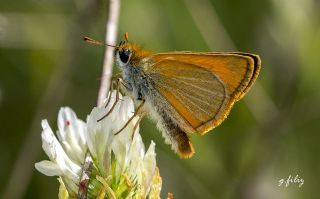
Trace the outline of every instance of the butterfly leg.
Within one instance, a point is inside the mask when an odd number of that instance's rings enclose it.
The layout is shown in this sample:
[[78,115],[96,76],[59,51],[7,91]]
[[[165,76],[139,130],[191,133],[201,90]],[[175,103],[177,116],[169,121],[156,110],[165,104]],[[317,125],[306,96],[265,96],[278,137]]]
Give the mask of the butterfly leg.
[[138,120],[134,126],[132,136],[132,140],[133,140],[135,133],[136,130],[139,124],[143,118],[145,115],[146,117],[146,112],[142,112],[140,115],[139,119]]
[[129,119],[123,127],[114,134],[115,135],[119,134],[122,130],[126,128],[131,121],[132,121],[134,117],[138,115],[143,106],[145,102],[145,100],[143,99],[140,105],[139,105],[134,113]]
[[116,82],[116,85],[119,78],[120,80],[121,78],[121,73],[119,73],[115,74],[115,75],[111,77],[111,81],[108,91],[109,89],[108,100],[105,106],[106,107],[109,105],[111,98],[112,91],[111,93],[112,89],[113,90],[115,82]]
[[[110,115],[110,114],[114,109],[116,105],[120,99],[120,84],[123,80],[121,78],[117,78],[116,83],[116,97],[115,101],[110,109],[107,114],[104,115],[104,116],[97,120],[98,122],[102,120],[108,116]],[[111,100],[111,95],[112,93],[110,92],[108,100],[105,106],[106,107],[107,107]],[[111,83],[111,88],[113,88],[114,80],[112,80]],[[125,84],[125,83],[126,82],[122,83]]]
[[111,100],[111,96],[112,92],[111,91],[113,90],[114,84],[115,81],[113,77],[111,79],[110,88],[109,86],[108,100],[105,106],[105,108],[108,106]]

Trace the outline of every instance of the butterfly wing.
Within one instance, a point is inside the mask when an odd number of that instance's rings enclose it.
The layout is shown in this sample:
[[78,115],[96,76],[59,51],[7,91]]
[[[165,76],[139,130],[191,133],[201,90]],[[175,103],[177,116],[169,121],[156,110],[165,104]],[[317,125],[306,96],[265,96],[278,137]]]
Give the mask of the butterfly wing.
[[156,54],[151,57],[153,63],[145,70],[146,74],[151,77],[155,88],[172,106],[185,121],[188,124],[196,131],[203,134],[220,124],[227,116],[235,101],[240,100],[252,85],[257,77],[260,69],[260,60],[258,56],[250,54],[240,53],[207,53],[176,52],[172,53],[162,53]]

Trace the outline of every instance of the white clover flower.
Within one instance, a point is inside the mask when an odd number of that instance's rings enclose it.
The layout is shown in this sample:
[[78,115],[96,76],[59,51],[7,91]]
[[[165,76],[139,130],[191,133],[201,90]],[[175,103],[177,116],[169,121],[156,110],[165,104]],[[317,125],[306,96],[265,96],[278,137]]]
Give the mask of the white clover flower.
[[134,115],[134,105],[131,99],[120,95],[120,99],[110,114],[105,118],[99,121],[111,108],[115,102],[116,90],[111,95],[110,102],[105,109],[105,104],[101,107],[95,107],[87,118],[87,122],[85,123],[77,118],[76,114],[69,108],[63,108],[59,111],[58,120],[57,140],[47,121],[43,119],[42,124],[43,129],[42,134],[43,149],[48,156],[50,161],[45,160],[35,164],[36,169],[42,173],[49,176],[59,176],[60,187],[59,198],[75,197],[78,191],[81,172],[87,150],[93,161],[93,168],[88,187],[88,198],[160,198],[161,184],[161,178],[156,167],[155,150],[155,145],[152,141],[146,153],[139,131],[139,126],[136,126],[139,117],[134,118],[120,133],[116,134],[127,122]]

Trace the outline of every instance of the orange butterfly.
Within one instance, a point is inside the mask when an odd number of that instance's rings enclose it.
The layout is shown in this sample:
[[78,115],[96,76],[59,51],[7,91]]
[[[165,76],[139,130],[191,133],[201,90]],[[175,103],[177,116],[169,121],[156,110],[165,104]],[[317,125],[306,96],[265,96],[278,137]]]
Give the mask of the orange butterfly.
[[123,81],[126,89],[133,99],[142,102],[136,112],[143,111],[148,112],[150,117],[156,122],[166,141],[182,158],[187,158],[193,156],[194,150],[191,142],[187,134],[198,133],[202,135],[219,125],[228,115],[234,103],[242,98],[248,91],[255,81],[259,73],[261,64],[259,56],[253,54],[237,52],[225,53],[203,52],[181,52],[153,53],[145,50],[135,44],[128,42],[128,35],[125,33],[125,40],[115,47],[115,58],[117,65],[122,72]]

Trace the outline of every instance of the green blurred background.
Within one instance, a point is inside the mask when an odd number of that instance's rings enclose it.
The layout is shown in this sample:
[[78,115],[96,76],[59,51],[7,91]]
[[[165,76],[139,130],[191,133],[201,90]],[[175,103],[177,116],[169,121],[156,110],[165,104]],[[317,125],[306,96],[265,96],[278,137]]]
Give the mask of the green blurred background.
[[[204,136],[192,136],[196,152],[193,158],[184,161],[175,155],[164,141],[152,122],[146,119],[142,123],[141,134],[147,146],[152,139],[156,142],[157,161],[163,181],[162,197],[166,198],[167,192],[172,192],[176,198],[243,198],[248,199],[319,198],[320,160],[320,91],[320,2],[316,0],[179,0],[160,0],[156,1],[144,0],[122,0],[119,27],[119,38],[128,30],[130,40],[140,44],[147,49],[159,52],[177,50],[200,51],[241,51],[259,54],[262,60],[262,69],[258,80],[244,100],[236,104],[230,115],[223,124]],[[82,36],[87,35],[104,41],[108,2],[99,0],[56,0],[52,1],[38,0],[15,1],[2,0],[0,9],[0,198],[57,198],[58,183],[55,177],[47,177],[34,170],[34,163],[46,158],[41,148],[40,127],[40,119],[47,118],[54,129],[56,128],[56,118],[60,106],[69,106],[74,109],[83,121],[96,103],[104,49],[83,43]],[[286,179],[297,175],[305,181],[300,189],[297,183],[291,183],[288,187],[278,186],[279,180]]]

